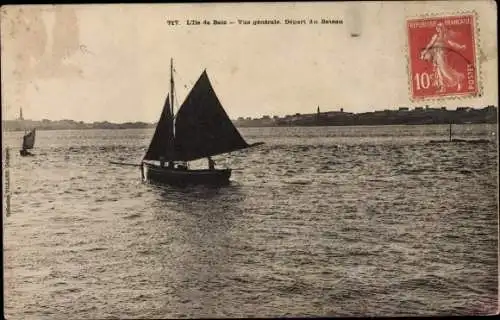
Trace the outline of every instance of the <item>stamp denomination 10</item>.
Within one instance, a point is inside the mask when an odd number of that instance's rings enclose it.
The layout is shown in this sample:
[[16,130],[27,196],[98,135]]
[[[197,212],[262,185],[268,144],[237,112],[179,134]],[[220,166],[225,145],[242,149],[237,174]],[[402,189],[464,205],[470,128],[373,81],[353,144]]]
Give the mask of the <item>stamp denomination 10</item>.
[[479,92],[478,87],[478,73],[476,59],[475,15],[471,14],[466,15],[437,17],[407,20],[408,51],[409,59],[410,94],[412,99],[439,98],[476,96]]

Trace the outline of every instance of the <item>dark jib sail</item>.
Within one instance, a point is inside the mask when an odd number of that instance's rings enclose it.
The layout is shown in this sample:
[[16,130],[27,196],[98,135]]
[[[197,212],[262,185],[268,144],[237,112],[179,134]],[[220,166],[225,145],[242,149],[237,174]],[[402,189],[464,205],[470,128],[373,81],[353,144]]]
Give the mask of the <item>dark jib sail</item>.
[[154,160],[159,161],[161,156],[169,160],[173,157],[172,151],[173,143],[173,123],[169,96],[167,95],[161,115],[156,128],[155,132],[145,156],[143,160]]
[[35,141],[35,128],[28,133],[24,135],[23,140],[23,147],[22,145],[23,150],[26,150],[33,149]]
[[199,78],[177,113],[175,120],[175,134],[174,145],[175,155],[173,160],[189,161],[215,155],[229,152],[249,147],[225,112],[213,89],[205,70]]

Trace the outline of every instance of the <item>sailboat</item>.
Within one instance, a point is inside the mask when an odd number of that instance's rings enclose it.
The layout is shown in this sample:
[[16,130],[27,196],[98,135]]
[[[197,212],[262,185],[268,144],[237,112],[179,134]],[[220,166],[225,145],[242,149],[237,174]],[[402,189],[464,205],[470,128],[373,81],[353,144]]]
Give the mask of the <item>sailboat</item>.
[[24,134],[23,139],[22,148],[20,151],[20,155],[23,156],[29,156],[33,155],[27,150],[33,149],[35,141],[36,131],[37,130],[33,129],[32,130]]
[[[220,185],[228,185],[232,169],[216,169],[212,156],[223,154],[263,144],[262,142],[248,144],[243,138],[227,115],[212,87],[206,71],[204,70],[179,108],[174,117],[174,91],[173,60],[171,59],[170,74],[170,94],[167,95],[161,115],[147,151],[141,163],[141,172],[144,180],[144,166],[146,170],[146,177],[148,181],[177,185],[197,184]],[[189,169],[189,161],[207,158],[209,169]]]

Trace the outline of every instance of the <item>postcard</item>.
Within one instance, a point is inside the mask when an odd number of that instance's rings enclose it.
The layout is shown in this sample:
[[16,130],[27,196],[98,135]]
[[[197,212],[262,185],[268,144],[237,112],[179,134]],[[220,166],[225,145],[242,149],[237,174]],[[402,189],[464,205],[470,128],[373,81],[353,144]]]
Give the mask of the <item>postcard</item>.
[[262,317],[305,316],[391,316],[482,315],[498,313],[498,82],[497,13],[495,1],[404,1],[31,5],[1,6],[1,71],[5,314],[9,319]]

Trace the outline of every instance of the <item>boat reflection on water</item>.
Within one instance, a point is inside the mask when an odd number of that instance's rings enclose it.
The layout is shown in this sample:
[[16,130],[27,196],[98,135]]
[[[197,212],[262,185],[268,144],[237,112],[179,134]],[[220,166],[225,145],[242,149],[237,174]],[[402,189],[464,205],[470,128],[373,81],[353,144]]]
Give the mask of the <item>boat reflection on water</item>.
[[238,210],[239,204],[244,198],[244,193],[241,186],[235,182],[231,182],[223,188],[216,185],[195,185],[171,186],[158,182],[150,181],[149,186],[157,193],[158,204],[166,207],[175,206],[182,206],[187,212],[194,213],[199,209],[206,209],[210,206],[210,211],[204,213],[206,214],[223,210]]
[[[233,184],[224,188],[218,188],[198,185],[181,188],[150,184],[155,196],[153,216],[155,220],[153,233],[156,240],[156,251],[158,255],[154,258],[160,260],[161,269],[157,271],[162,280],[168,283],[168,287],[174,287],[175,291],[169,291],[170,296],[175,296],[176,309],[178,313],[175,317],[184,317],[196,310],[199,314],[208,316],[216,314],[226,304],[235,299],[224,288],[233,281],[239,269],[237,262],[246,243],[245,237],[241,238],[239,221],[245,221],[243,203],[245,197],[240,186]],[[167,302],[165,308],[170,308]]]

